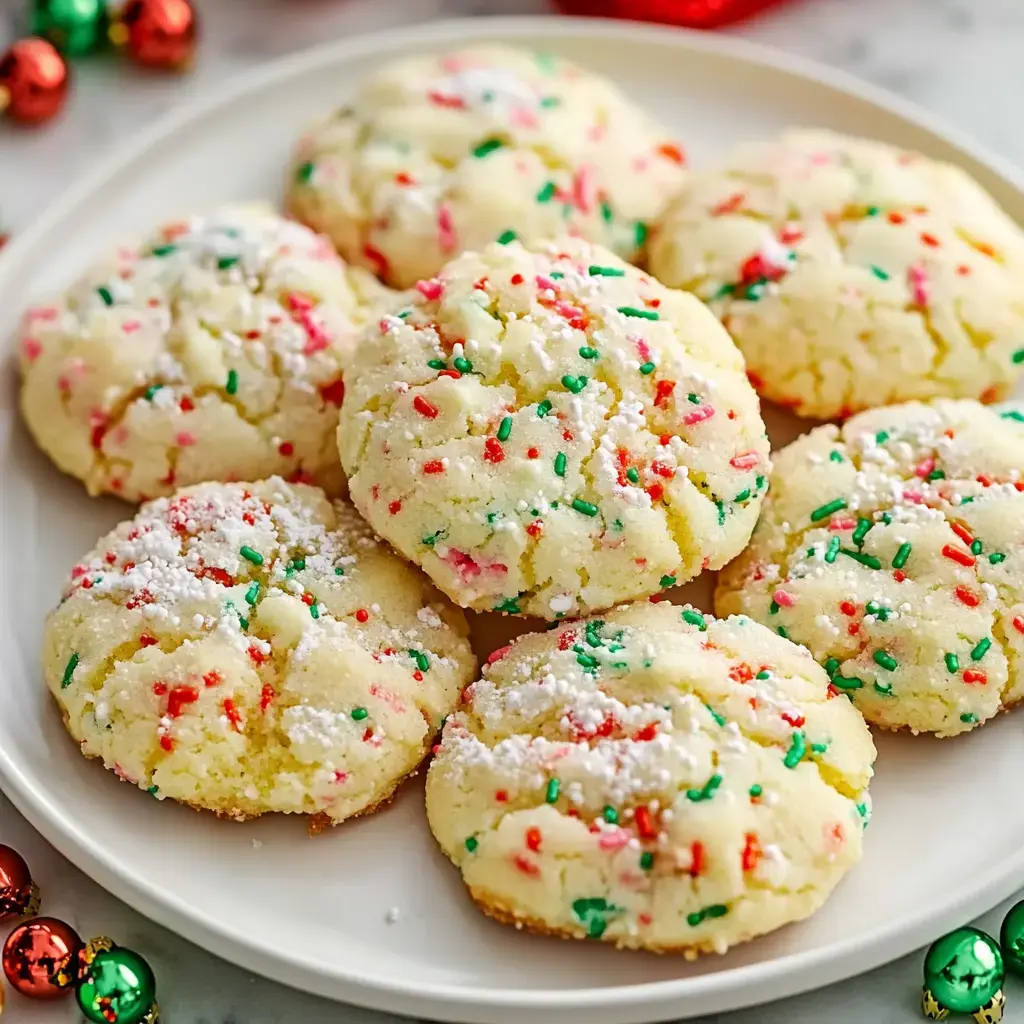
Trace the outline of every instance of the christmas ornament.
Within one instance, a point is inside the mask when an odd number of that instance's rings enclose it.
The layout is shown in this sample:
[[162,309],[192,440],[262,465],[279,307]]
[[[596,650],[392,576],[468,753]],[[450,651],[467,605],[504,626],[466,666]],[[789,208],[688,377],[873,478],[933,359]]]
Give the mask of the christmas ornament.
[[69,75],[67,64],[49,41],[36,37],[31,37],[14,43],[0,58],[0,112],[5,112],[14,120],[28,124],[40,123],[53,117],[63,106],[68,91]]
[[1024,901],[1020,901],[1009,910],[1002,923],[1000,933],[1000,943],[1002,954],[1006,968],[1017,975],[1024,976]]
[[63,54],[73,57],[90,52],[105,42],[107,22],[105,0],[35,0],[32,21],[32,32],[47,39]]
[[[0,844],[0,921],[19,916],[34,916],[39,911],[39,890],[31,878],[28,866],[22,857],[10,847]],[[8,237],[0,230],[0,248]]]
[[156,984],[152,970],[144,959],[133,951],[116,945],[105,937],[89,941],[81,958],[81,971],[76,989],[76,999],[82,1012],[88,1020],[97,1024],[155,1024],[159,1019],[159,1012],[155,1002]]
[[9,935],[3,947],[2,962],[3,971],[12,986],[22,994],[39,999],[49,999],[61,996],[67,989],[75,970],[75,959],[82,945],[81,939],[68,924],[53,918],[39,917],[17,927]]
[[693,28],[707,29],[717,27],[740,20],[774,4],[780,0],[561,0],[560,6],[566,13],[589,16],[616,17],[681,25]]
[[924,986],[922,998],[922,1009],[926,1018],[943,1021],[951,1012],[969,1014],[979,1024],[995,1024],[1002,1020],[1005,999],[1002,989],[1004,978],[1003,959],[997,942],[989,935],[973,927],[961,927],[939,938],[928,949],[924,964]]
[[110,30],[110,36],[116,45],[123,46],[130,57],[141,65],[153,68],[177,70],[188,65],[194,56],[198,31],[197,15],[189,0],[127,0],[115,18]]

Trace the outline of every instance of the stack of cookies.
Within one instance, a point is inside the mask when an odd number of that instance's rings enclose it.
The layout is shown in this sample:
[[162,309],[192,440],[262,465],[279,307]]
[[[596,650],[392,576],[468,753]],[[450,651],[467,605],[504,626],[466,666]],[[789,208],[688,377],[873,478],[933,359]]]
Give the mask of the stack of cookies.
[[[963,171],[879,143],[805,129],[737,149],[716,171],[688,172],[680,144],[611,84],[561,59],[494,46],[398,61],[373,73],[351,101],[301,139],[289,174],[288,220],[265,206],[235,206],[175,221],[104,258],[54,303],[28,310],[21,344],[23,413],[42,450],[89,489],[143,504],[74,566],[45,630],[44,675],[81,752],[147,792],[239,820],[273,811],[309,815],[314,829],[378,810],[428,757],[428,825],[486,914],[533,931],[690,955],[724,949],[813,913],[861,856],[875,750],[868,725],[950,736],[976,728],[1024,695],[1024,412],[1001,404],[1024,366],[1024,235]],[[547,620],[476,666],[465,610]],[[758,394],[803,416],[829,420],[771,458]],[[671,603],[673,587],[719,568],[716,613]]]

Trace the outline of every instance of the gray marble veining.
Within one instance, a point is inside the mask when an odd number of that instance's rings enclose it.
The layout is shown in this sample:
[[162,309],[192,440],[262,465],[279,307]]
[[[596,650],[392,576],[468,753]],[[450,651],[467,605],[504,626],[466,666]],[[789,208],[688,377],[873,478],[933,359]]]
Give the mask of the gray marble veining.
[[[118,62],[88,61],[76,66],[76,90],[65,117],[41,132],[14,131],[0,124],[0,226],[16,231],[98,157],[167,108],[241,70],[332,37],[438,17],[470,14],[539,13],[551,9],[546,0],[199,0],[204,19],[204,41],[195,71],[185,78],[148,76]],[[1001,155],[1024,164],[1024,133],[1019,132],[1018,104],[1024,90],[1024,0],[794,0],[733,30],[738,34],[840,68],[903,95],[970,133]],[[157,971],[165,1019],[171,1024],[318,1024],[388,1024],[398,1018],[323,1001],[252,976],[217,959],[140,917],[79,873],[31,829],[0,796],[0,840],[24,852],[46,892],[46,910],[90,934],[108,933],[145,954]],[[915,954],[873,973],[818,993],[715,1019],[715,1024],[908,1024],[921,1019],[917,1010],[921,955]],[[53,1024],[77,1019],[69,1005],[32,1004],[9,994],[6,1018],[13,1024]],[[0,48],[21,30],[26,5],[22,0],[0,0]],[[1007,1022],[1024,1021],[1024,992],[1012,991]],[[997,932],[1002,907],[982,917],[981,927]]]

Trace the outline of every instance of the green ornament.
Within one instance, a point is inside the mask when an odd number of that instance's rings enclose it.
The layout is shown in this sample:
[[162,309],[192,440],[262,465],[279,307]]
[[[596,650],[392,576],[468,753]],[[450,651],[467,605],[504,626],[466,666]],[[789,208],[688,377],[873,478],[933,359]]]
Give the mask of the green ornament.
[[1002,990],[1005,974],[1000,947],[992,937],[974,927],[961,927],[936,940],[927,951],[924,964],[924,983],[922,1010],[928,1019],[943,1020],[952,1012],[969,1014],[980,1024],[997,1024],[1002,1018],[1005,1001]]
[[1024,976],[1024,901],[1020,901],[1009,910],[1002,923],[1000,934],[1000,942],[1002,953],[1007,969],[1018,975]]
[[76,997],[79,1007],[87,1020],[100,1024],[152,1024],[158,1019],[155,1003],[156,982],[152,970],[143,958],[131,950],[117,946],[97,951],[80,975],[76,991]]
[[80,56],[96,49],[106,40],[107,14],[105,0],[34,0],[31,32],[46,38],[59,50],[67,56]]

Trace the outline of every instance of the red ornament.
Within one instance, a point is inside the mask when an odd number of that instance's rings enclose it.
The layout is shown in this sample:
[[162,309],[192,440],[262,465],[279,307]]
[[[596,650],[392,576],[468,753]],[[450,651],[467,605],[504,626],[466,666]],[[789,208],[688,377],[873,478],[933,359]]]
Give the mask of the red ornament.
[[561,0],[560,5],[566,13],[597,17],[615,17],[646,21],[664,22],[694,28],[706,29],[717,27],[740,20],[780,1],[778,0]]
[[6,112],[12,119],[27,124],[41,123],[56,115],[65,102],[69,83],[69,71],[64,59],[48,41],[34,36],[14,43],[0,58],[0,112]]
[[77,958],[82,946],[81,938],[69,925],[56,919],[40,917],[19,926],[10,933],[3,947],[2,962],[3,971],[11,985],[22,994],[37,999],[51,999],[59,997],[69,990],[77,970]]
[[[39,912],[39,890],[31,878],[28,866],[19,853],[8,846],[0,844],[0,921]],[[0,235],[0,247],[7,236]]]
[[198,32],[198,18],[190,0],[128,0],[121,9],[109,33],[115,45],[124,46],[129,56],[139,64],[151,68],[179,70],[187,66],[194,56]]

